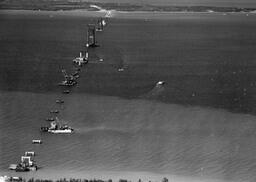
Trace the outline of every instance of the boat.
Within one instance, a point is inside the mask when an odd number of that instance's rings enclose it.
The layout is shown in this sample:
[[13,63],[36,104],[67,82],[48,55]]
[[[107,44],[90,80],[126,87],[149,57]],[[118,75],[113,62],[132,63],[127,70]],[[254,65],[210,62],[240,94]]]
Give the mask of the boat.
[[63,93],[65,94],[69,94],[70,92],[70,90],[64,90]]
[[36,171],[37,170],[37,166],[27,166],[20,164],[18,164],[16,169],[14,170],[17,172],[23,172]]
[[9,166],[9,170],[15,170],[17,168],[17,164],[10,164]]
[[156,84],[156,86],[164,85],[165,83],[165,81],[158,81]]
[[10,181],[10,177],[9,177],[5,175],[6,176],[0,176],[0,182],[6,182]]
[[103,31],[103,28],[106,24],[105,20],[101,18],[99,19],[98,19],[96,31],[101,31],[99,32]]
[[73,74],[72,72],[72,76],[76,78],[76,79],[80,77],[79,74],[78,70],[77,72],[76,70]]
[[15,177],[10,177],[10,181],[13,182],[21,182],[22,181],[22,177],[17,177],[13,176]]
[[124,70],[124,68],[119,68],[118,70],[119,72],[123,72]]
[[47,118],[44,120],[49,121],[54,121],[56,119],[52,118]]
[[42,140],[36,139],[35,139],[31,141],[33,142],[31,143],[36,144],[42,144]]
[[[60,104],[64,103],[64,100],[58,99],[57,98],[56,103]],[[54,121],[54,120],[55,119],[51,120]]]
[[77,84],[77,82],[75,81],[68,80],[64,80],[59,83],[57,84],[60,86],[73,86]]
[[[84,64],[87,64],[88,62],[88,53],[87,51],[84,55],[82,51],[81,51],[79,55],[79,57],[75,58],[73,61],[73,63],[78,65],[81,66]],[[78,72],[77,73],[78,75]]]
[[57,110],[51,110],[50,113],[55,113],[56,114],[60,112]]
[[38,167],[37,166],[33,160],[32,161],[31,156],[22,156],[21,158],[21,162],[18,164],[11,164],[9,167],[10,170],[15,170],[17,172],[21,172],[36,171]]
[[55,119],[57,120],[50,123],[50,127],[44,127],[46,126],[41,127],[41,131],[44,132],[46,132],[56,134],[67,134],[75,132],[73,131],[75,130],[66,124],[65,125],[61,125],[59,120],[58,119],[58,118]]
[[88,24],[87,37],[86,47],[88,48],[91,47],[96,47],[100,46],[96,43],[96,29],[94,24]]
[[63,126],[57,129],[49,129],[48,131],[49,133],[58,134],[68,134],[73,133],[74,129],[73,131],[73,128],[67,126]]
[[25,154],[25,156],[35,156],[35,152],[33,151],[26,151]]
[[0,182],[22,182],[22,177],[15,177],[17,176],[12,177],[4,176],[0,176]]
[[62,69],[63,77],[64,75],[65,80],[64,80],[57,84],[60,86],[73,86],[78,83],[76,81],[77,77],[72,75],[68,75],[66,72],[66,70]]
[[30,170],[28,167],[20,165],[17,165],[16,169],[14,170],[17,172],[29,172]]

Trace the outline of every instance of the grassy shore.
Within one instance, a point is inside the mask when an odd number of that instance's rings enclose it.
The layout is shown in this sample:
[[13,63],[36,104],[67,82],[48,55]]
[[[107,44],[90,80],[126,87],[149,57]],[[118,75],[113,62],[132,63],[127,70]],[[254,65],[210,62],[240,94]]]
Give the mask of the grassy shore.
[[111,3],[93,2],[77,1],[61,0],[57,1],[47,0],[43,1],[39,0],[0,0],[0,9],[12,9],[35,10],[46,10],[50,11],[63,10],[71,10],[82,9],[92,11],[99,10],[89,5],[96,5],[102,8],[107,10],[130,11],[150,11],[173,12],[212,12],[210,11],[217,12],[248,12],[255,11],[256,8],[249,8],[229,7],[225,7],[203,6],[164,6],[144,4],[118,3]]

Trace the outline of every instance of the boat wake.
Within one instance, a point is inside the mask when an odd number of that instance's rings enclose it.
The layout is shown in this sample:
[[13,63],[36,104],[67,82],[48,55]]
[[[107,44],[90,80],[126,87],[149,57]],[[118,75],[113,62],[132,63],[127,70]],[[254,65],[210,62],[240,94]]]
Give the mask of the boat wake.
[[156,99],[160,98],[163,94],[163,93],[165,90],[165,83],[162,81],[158,81],[160,82],[156,83],[154,87],[148,92],[140,96],[139,97],[139,98],[144,99]]
[[101,135],[109,135],[122,136],[129,135],[134,132],[136,131],[134,130],[127,130],[127,128],[119,128],[111,127],[101,126],[97,126],[95,127],[84,127],[74,128],[76,134],[77,134],[81,136],[86,135],[96,135],[94,136]]
[[101,12],[105,13],[105,17],[108,18],[115,16],[114,15],[115,10],[107,10],[102,8],[102,7],[95,5],[90,5],[91,8],[95,8],[96,9],[100,12]]

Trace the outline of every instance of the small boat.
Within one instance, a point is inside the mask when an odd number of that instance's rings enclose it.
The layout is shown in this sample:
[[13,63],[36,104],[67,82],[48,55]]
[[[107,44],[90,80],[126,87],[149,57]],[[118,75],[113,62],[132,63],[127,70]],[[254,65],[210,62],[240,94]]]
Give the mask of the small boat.
[[57,110],[51,110],[50,113],[56,113],[56,114],[60,112]]
[[100,18],[97,23],[97,26],[96,31],[101,31],[99,32],[103,31],[103,28],[106,24],[105,20],[101,18]]
[[77,84],[76,79],[78,78],[72,75],[73,74],[69,75],[68,75],[65,69],[62,69],[63,77],[64,75],[65,80],[64,80],[57,84],[60,86],[75,86],[73,85]]
[[[82,66],[83,64],[87,64],[88,62],[88,52],[85,53],[81,52],[80,51],[79,57],[78,57],[74,59],[73,58],[73,63],[79,65],[77,66]],[[73,76],[75,76],[74,74]],[[78,72],[77,73],[78,75]]]
[[10,179],[10,177],[9,177],[5,175],[6,176],[0,176],[0,182],[8,182]]
[[118,70],[119,72],[123,72],[124,70],[124,68],[119,68]]
[[25,156],[35,156],[35,152],[33,151],[26,151],[25,154]]
[[10,164],[9,166],[9,170],[15,170],[17,168],[17,164]]
[[60,86],[73,86],[77,84],[77,82],[75,81],[67,80],[63,80],[65,81],[61,81],[61,82],[57,84]]
[[156,85],[157,86],[166,84],[165,83],[165,81],[158,81]]
[[14,170],[17,172],[23,172],[36,171],[37,170],[37,166],[27,166],[20,164],[16,166],[18,167]]
[[70,93],[70,90],[64,90],[63,93],[68,94]]
[[47,118],[44,120],[49,121],[54,121],[56,119],[52,118]]
[[10,181],[13,182],[21,182],[22,181],[22,177],[10,177]]
[[17,172],[29,172],[30,170],[28,167],[20,165],[17,165],[16,169],[14,170]]
[[22,177],[12,177],[4,176],[0,176],[0,182],[22,182]]
[[60,104],[64,103],[64,100],[58,99],[57,98],[56,103]]
[[72,76],[77,79],[78,78],[80,77],[79,74],[78,70],[77,72],[76,70],[73,74],[72,72]]
[[31,141],[33,142],[31,143],[36,144],[42,144],[42,140],[36,139],[35,139]]

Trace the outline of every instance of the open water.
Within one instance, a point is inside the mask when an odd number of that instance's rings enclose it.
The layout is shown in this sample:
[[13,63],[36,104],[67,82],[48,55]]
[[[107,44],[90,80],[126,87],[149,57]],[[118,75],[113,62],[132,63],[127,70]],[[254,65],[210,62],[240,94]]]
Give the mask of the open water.
[[[255,181],[256,168],[255,145],[256,134],[255,99],[255,64],[256,28],[254,14],[248,17],[243,14],[228,15],[216,14],[177,14],[165,19],[109,19],[106,29],[98,34],[97,40],[101,47],[89,51],[91,63],[82,68],[78,84],[69,95],[63,95],[57,83],[62,80],[61,69],[65,68],[69,74],[74,71],[71,61],[83,47],[85,40],[86,24],[95,21],[95,18],[40,14],[35,16],[1,14],[0,43],[0,86],[1,90],[0,101],[0,173],[9,174],[7,168],[10,163],[17,163],[26,150],[36,150],[36,161],[41,168],[37,173],[28,173],[33,176],[47,171],[56,171],[65,176],[70,171],[82,174],[86,171],[146,172],[163,175],[174,175],[202,180],[209,179],[228,181]],[[44,119],[52,115],[48,112],[52,109],[60,110],[59,118],[64,120],[76,130],[72,135],[56,135],[40,134],[39,127],[48,124]],[[43,140],[43,145],[31,145],[31,139],[39,138]],[[66,101],[61,107],[54,102],[59,97]],[[154,86],[159,79],[167,82],[164,86]],[[118,68],[123,68],[124,72],[119,72]]]

